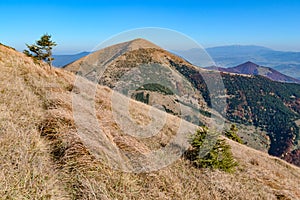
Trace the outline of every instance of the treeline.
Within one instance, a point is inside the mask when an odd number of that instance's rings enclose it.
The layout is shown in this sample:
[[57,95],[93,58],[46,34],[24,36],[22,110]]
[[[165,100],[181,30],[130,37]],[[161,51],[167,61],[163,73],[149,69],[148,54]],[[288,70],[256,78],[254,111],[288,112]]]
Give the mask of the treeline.
[[[299,129],[294,121],[300,118],[299,102],[300,98],[300,85],[294,84],[275,82],[261,76],[253,76],[251,77],[221,73],[221,75],[227,95],[227,109],[225,113],[220,107],[218,111],[221,113],[231,122],[257,126],[268,132],[271,140],[271,145],[269,150],[269,154],[281,157],[288,152],[290,152],[295,138],[299,137]],[[210,92],[204,80],[203,76],[206,76],[205,80],[218,80],[217,76],[221,76],[218,72],[214,73],[199,73],[199,71],[186,65],[178,64],[170,61],[170,64],[174,67],[190,81],[202,94],[209,107],[211,105]]]

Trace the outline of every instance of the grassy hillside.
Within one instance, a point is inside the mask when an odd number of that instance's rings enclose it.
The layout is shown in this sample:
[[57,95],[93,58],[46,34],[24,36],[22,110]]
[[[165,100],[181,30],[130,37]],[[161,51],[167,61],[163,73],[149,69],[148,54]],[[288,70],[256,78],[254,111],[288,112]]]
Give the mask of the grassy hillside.
[[1,71],[0,75],[1,79],[0,86],[0,110],[1,114],[0,127],[0,143],[1,147],[0,156],[0,195],[2,199],[64,199],[67,193],[63,189],[64,187],[59,180],[59,174],[52,160],[51,154],[49,152],[49,143],[41,137],[40,131],[38,127],[45,115],[45,111],[43,107],[46,96],[45,91],[41,92],[46,86],[56,80],[56,76],[54,72],[52,73],[45,70],[45,66],[40,67],[33,64],[32,60],[13,50],[0,45],[0,65]]
[[[0,45],[0,68],[1,72],[0,95],[0,143],[1,147],[0,156],[0,199],[7,199],[300,199],[300,169],[281,160],[232,141],[226,141],[231,145],[233,154],[240,165],[234,174],[228,174],[217,170],[199,169],[194,168],[188,161],[182,158],[160,170],[146,173],[126,173],[109,167],[109,160],[105,160],[100,145],[95,151],[85,145],[85,139],[77,131],[74,119],[72,96],[76,95],[84,100],[87,94],[74,85],[74,81],[78,80],[73,74],[59,69],[50,69],[44,64],[37,65],[29,58],[13,50]],[[108,141],[124,152],[141,155],[167,144],[177,131],[179,119],[171,115],[167,115],[166,122],[160,133],[152,138],[146,138],[138,139],[122,132],[113,116],[110,97],[114,94],[108,87],[98,86],[81,78],[82,83],[96,88],[95,103],[96,116]],[[150,120],[145,111],[149,110],[149,106],[131,100],[130,115],[140,124],[147,124]],[[83,104],[81,108],[85,111],[89,105]]]

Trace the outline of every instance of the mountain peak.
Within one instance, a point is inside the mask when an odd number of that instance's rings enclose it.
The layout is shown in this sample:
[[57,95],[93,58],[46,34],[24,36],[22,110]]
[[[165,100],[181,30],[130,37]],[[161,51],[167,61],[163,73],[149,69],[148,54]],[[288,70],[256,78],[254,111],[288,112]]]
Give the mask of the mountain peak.
[[259,65],[256,64],[250,61],[248,61],[244,63],[232,68],[234,70],[238,73],[244,74],[257,75],[260,73],[258,71]]
[[215,66],[209,67],[206,69],[222,71],[223,72],[240,74],[251,75],[260,75],[268,78],[274,81],[281,82],[296,83],[300,83],[300,81],[299,80],[281,73],[273,69],[268,67],[264,67],[250,61],[248,61],[235,67],[225,68]]
[[[141,38],[136,38],[136,39],[116,44],[104,48],[94,52],[86,56],[81,58],[74,62],[65,66],[64,68],[72,72],[76,72],[80,69],[82,74],[91,73],[90,70],[91,63],[97,63],[97,70],[101,70],[105,68],[120,58],[127,59],[123,56],[134,52],[139,51],[140,53],[144,51],[145,55],[139,55],[142,60],[146,57],[153,56],[148,53],[151,51],[159,51],[166,52],[165,50],[153,43],[145,39]],[[95,75],[90,75],[93,76]],[[93,79],[95,78],[90,78]]]
[[[143,38],[137,38],[132,40],[131,41],[132,42],[151,42]],[[129,42],[130,42],[130,41],[129,41]]]
[[250,61],[248,61],[240,65],[249,65],[256,66],[260,66],[258,65],[257,64]]
[[131,48],[133,50],[143,48],[151,48],[160,49],[162,48],[153,43],[143,38],[138,38],[133,40],[132,40],[128,42],[127,42]]
[[246,62],[241,64],[233,68],[242,68],[253,69],[253,70],[261,66],[259,66],[259,65],[253,62],[249,61]]
[[266,77],[274,81],[284,82],[299,83],[300,83],[300,81],[298,80],[283,74],[273,69],[268,67],[264,67],[250,61],[248,61],[244,63],[235,67],[231,68],[235,73],[245,74],[254,75],[261,75]]

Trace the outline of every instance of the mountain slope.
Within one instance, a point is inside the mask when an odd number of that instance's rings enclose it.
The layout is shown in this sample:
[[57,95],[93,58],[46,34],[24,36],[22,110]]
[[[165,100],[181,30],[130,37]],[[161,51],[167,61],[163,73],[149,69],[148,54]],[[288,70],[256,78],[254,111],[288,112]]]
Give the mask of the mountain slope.
[[205,69],[213,69],[224,72],[236,73],[240,74],[259,75],[266,77],[274,81],[292,83],[300,83],[300,80],[287,76],[271,68],[260,66],[252,62],[248,61],[248,62],[241,64],[235,67],[226,68],[218,67],[209,67]]
[[[263,78],[224,73],[222,74],[224,85],[227,91],[227,102],[228,106],[226,114],[226,118],[232,122],[243,124],[253,125],[267,131],[267,135],[271,142],[269,150],[270,154],[278,156],[290,161],[293,160],[293,163],[299,165],[300,161],[299,157],[297,158],[299,151],[299,142],[297,138],[299,138],[299,127],[294,121],[299,118],[299,114],[300,110],[298,106],[300,86],[298,85],[284,84],[268,81]],[[214,75],[210,75],[181,64],[173,63],[176,68],[190,80],[190,82],[204,94],[209,92],[205,86],[206,84],[202,78],[205,76],[215,80]],[[249,63],[246,63],[247,67],[240,66],[236,68],[243,73],[254,72],[253,64]],[[210,99],[206,98],[207,103],[209,104]]]
[[[115,88],[119,83],[126,88],[135,80],[143,80],[149,77],[158,77],[154,74],[149,74],[149,71],[154,70],[150,66],[154,66],[158,65],[165,70],[170,69],[174,72],[167,75],[160,74],[159,78],[168,80],[174,83],[168,85],[172,89],[177,87],[178,80],[172,77],[182,77],[192,85],[192,89],[187,92],[186,95],[192,92],[192,98],[188,99],[181,98],[177,95],[169,96],[159,94],[157,95],[144,90],[144,92],[130,96],[149,105],[149,98],[145,98],[150,95],[150,99],[159,99],[159,101],[154,101],[152,105],[158,104],[163,107],[165,111],[182,117],[196,124],[206,124],[211,121],[209,119],[217,114],[211,108],[213,102],[211,98],[209,89],[205,81],[213,81],[210,85],[214,85],[220,81],[224,83],[225,88],[219,87],[213,87],[214,93],[219,95],[221,98],[215,98],[215,107],[224,118],[230,123],[237,123],[247,126],[247,129],[252,130],[252,126],[260,129],[259,138],[259,143],[266,147],[269,153],[293,162],[299,166],[300,160],[297,156],[300,149],[298,145],[300,136],[299,127],[295,122],[300,116],[300,109],[299,105],[300,97],[300,85],[278,83],[262,77],[247,75],[249,73],[263,73],[281,80],[288,78],[275,72],[268,74],[270,70],[258,66],[253,63],[249,62],[233,68],[247,74],[246,75],[240,74],[219,73],[199,68],[176,56],[159,48],[143,48],[142,43],[139,49],[133,50],[129,50],[125,49],[122,54],[110,60],[109,64],[105,65],[98,61],[108,48],[99,51],[84,58],[85,60],[68,65],[66,69],[76,71],[91,80],[95,80],[100,84]],[[242,137],[247,138],[250,134],[250,139],[247,143],[252,145],[257,143],[257,135],[251,132],[243,133]],[[141,66],[146,66],[145,70],[148,74],[147,77],[143,77],[134,71]],[[182,114],[173,108],[186,106],[184,105],[188,104],[187,114]],[[133,70],[132,79],[122,80],[123,75]],[[97,74],[101,74],[101,78],[97,81]],[[82,68],[87,70],[88,73],[82,73]],[[222,104],[225,96],[227,105]],[[197,108],[197,112],[193,112],[192,108]],[[168,100],[161,101],[162,98],[168,98]],[[192,104],[188,102],[197,102]]]
[[[223,113],[229,121],[236,123],[247,125],[253,125],[267,131],[267,136],[271,142],[270,146],[269,153],[288,160],[293,160],[293,163],[298,165],[300,164],[300,160],[297,156],[300,150],[299,145],[299,126],[296,122],[300,117],[300,109],[299,105],[300,99],[300,84],[294,84],[275,82],[261,76],[257,76],[234,74],[226,72],[221,73],[226,92],[227,109]],[[193,84],[203,95],[209,92],[203,79],[203,73],[184,65],[174,64]],[[214,71],[211,71],[210,79],[214,80],[213,74],[218,72]],[[205,100],[209,103],[210,99],[209,98]]]
[[[195,67],[186,61],[164,50],[148,41],[141,39],[135,40],[115,45],[102,49],[66,66],[64,69],[76,73],[90,80],[109,87],[120,92],[125,91],[124,95],[131,95],[133,98],[151,105],[159,105],[164,110],[186,119],[188,118],[196,124],[203,124],[203,121],[207,120],[204,116],[202,122],[199,122],[198,112],[199,108],[202,112],[207,112],[208,108],[202,96],[191,85],[169,62],[170,59],[177,63],[182,63],[193,68]],[[167,95],[161,94],[167,91],[161,91],[160,85],[173,91]],[[149,88],[145,89],[145,85]]]
[[[0,158],[0,164],[1,168],[0,177],[0,196],[4,199],[66,199],[67,194],[59,180],[59,174],[55,168],[49,151],[49,143],[41,137],[38,125],[40,124],[44,115],[44,111],[43,106],[44,102],[38,94],[40,90],[44,90],[48,83],[57,81],[55,74],[47,72],[46,66],[38,66],[33,63],[32,59],[26,57],[22,54],[12,49],[0,45],[0,67],[1,71],[0,94],[0,143],[1,147]],[[46,97],[45,92],[42,96]]]
[[[85,84],[96,88],[95,104],[97,118],[110,142],[120,148],[129,152],[146,153],[149,149],[160,147],[162,143],[167,143],[174,133],[180,119],[170,115],[161,134],[150,140],[142,140],[133,138],[121,132],[112,115],[110,96],[114,93],[107,87],[99,86],[59,69],[48,70],[48,66],[43,64],[37,65],[29,58],[18,52],[0,45],[1,93],[0,109],[1,115],[0,141],[1,145],[0,162],[1,169],[0,196],[5,199],[149,199],[249,199],[253,198],[268,199],[284,198],[289,199],[299,199],[300,175],[300,169],[279,159],[228,140],[234,155],[240,164],[235,174],[227,174],[223,172],[194,168],[182,157],[172,164],[158,171],[146,173],[127,173],[111,169],[105,156],[101,157],[102,146],[98,146],[98,154],[87,147],[76,128],[72,99],[75,95],[82,99],[84,104],[87,93],[73,84],[78,80]],[[147,119],[144,111],[150,108],[142,103],[131,101],[134,116],[141,123]],[[82,111],[88,110],[88,105],[82,104]]]

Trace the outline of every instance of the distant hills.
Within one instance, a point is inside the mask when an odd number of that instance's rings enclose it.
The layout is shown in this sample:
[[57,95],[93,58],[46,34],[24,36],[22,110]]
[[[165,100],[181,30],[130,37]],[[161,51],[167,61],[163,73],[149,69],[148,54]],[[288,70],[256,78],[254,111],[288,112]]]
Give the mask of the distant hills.
[[248,61],[235,67],[226,68],[220,67],[211,66],[213,67],[207,67],[206,69],[216,70],[224,72],[235,73],[240,74],[257,75],[261,75],[266,77],[272,80],[280,82],[295,83],[300,83],[300,80],[299,80],[283,74],[271,68],[260,66],[252,62]]
[[[225,68],[235,66],[245,62],[250,61],[259,65],[272,68],[282,73],[295,78],[300,78],[300,52],[293,52],[277,51],[264,47],[260,46],[248,45],[232,45],[230,46],[223,46],[208,48],[206,49],[208,53],[213,59],[216,63],[216,65]],[[202,62],[198,55],[199,49],[192,49],[184,51],[175,51],[180,55],[184,57],[194,64],[198,65]]]
[[53,55],[54,60],[52,64],[56,67],[58,67],[59,68],[71,63],[89,54],[89,52],[80,52],[82,53],[67,55]]
[[[216,63],[217,66],[224,68],[235,66],[245,62],[250,61],[257,64],[261,66],[269,67],[279,71],[279,72],[297,79],[300,79],[300,52],[292,52],[276,51],[266,47],[250,45],[233,45],[229,46],[223,46],[208,48],[206,50]],[[195,49],[191,49],[183,51],[179,50],[173,51],[177,54],[181,56],[197,66],[206,67],[201,65],[203,58],[198,54],[203,50]],[[57,67],[62,67],[76,60],[89,54],[89,52],[82,52],[77,54],[71,55],[54,55],[55,60],[53,61],[53,65]]]

